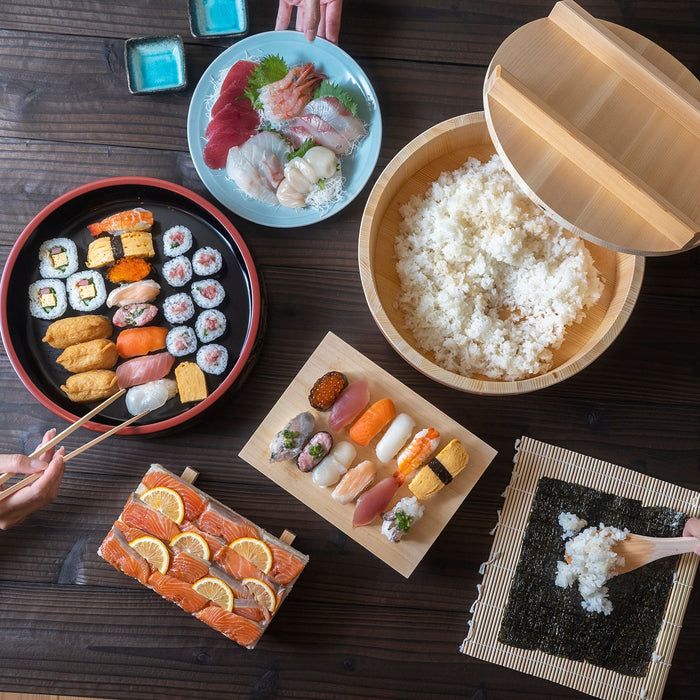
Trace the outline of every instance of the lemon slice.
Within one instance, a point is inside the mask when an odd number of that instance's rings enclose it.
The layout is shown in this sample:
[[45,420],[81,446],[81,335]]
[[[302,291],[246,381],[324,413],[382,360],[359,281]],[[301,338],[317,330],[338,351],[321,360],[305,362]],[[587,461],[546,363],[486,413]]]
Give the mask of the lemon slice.
[[196,556],[204,560],[210,560],[210,549],[208,543],[200,534],[190,531],[186,531],[175,536],[170,543],[171,547]]
[[273,559],[272,553],[268,545],[264,542],[258,539],[250,537],[242,537],[233,541],[229,546],[240,555],[252,563],[264,573],[268,573],[272,567]]
[[234,595],[230,587],[223,581],[215,577],[202,577],[191,586],[194,590],[215,603],[227,611],[231,612],[233,608]]
[[274,610],[276,603],[276,597],[273,591],[267,583],[255,578],[244,578],[242,582],[251,592],[259,603],[265,607],[270,611]]
[[166,487],[159,486],[146,491],[142,494],[140,498],[143,502],[157,510],[167,517],[179,524],[184,520],[185,510],[183,501],[180,495],[175,491]]
[[140,536],[128,544],[131,547],[147,560],[149,564],[155,568],[163,575],[169,568],[170,558],[169,552],[165,544],[157,538],[150,536]]

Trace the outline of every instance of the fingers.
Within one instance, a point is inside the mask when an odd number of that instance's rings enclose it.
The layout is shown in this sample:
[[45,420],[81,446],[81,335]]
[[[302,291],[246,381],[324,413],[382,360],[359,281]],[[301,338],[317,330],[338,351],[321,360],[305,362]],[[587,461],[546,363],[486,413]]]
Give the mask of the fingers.
[[338,44],[341,23],[342,7],[342,0],[331,0],[321,6],[321,20],[319,28],[319,36],[325,38],[333,43]]
[[293,7],[292,3],[287,0],[280,0],[278,10],[275,27],[275,30],[286,30],[288,27],[291,19],[292,7]]
[[[43,445],[47,443],[54,438],[56,434],[56,428],[51,428],[45,433],[39,446]],[[40,455],[40,459],[46,462],[50,462],[53,457],[54,453],[53,448]]]
[[14,454],[12,455],[0,455],[0,473],[23,473],[27,474],[45,470],[47,462],[40,458],[30,459],[23,455]]

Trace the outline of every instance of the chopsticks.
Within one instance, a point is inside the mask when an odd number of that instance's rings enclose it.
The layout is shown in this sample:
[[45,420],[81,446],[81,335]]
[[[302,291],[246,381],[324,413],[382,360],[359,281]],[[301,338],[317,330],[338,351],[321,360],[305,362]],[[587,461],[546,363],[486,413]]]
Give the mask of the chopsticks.
[[[39,446],[29,457],[34,458],[44,453],[56,445],[80,427],[91,418],[124,394],[126,390],[122,389],[86,414],[48,442]],[[148,414],[150,408],[126,420],[73,451],[64,457],[64,462],[66,462]],[[12,486],[0,492],[0,502],[22,488],[32,483],[40,477],[43,472],[34,472]],[[0,485],[12,477],[12,473],[0,474]]]

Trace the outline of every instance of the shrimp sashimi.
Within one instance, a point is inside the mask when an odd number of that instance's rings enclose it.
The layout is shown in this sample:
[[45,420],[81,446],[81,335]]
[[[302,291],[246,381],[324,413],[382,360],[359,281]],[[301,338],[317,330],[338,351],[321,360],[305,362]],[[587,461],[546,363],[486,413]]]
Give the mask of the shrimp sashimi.
[[140,529],[166,542],[170,542],[180,531],[179,527],[174,521],[169,518],[132,495],[125,505],[120,518],[127,524]]
[[234,641],[246,647],[252,647],[259,639],[263,631],[261,627],[252,620],[243,617],[233,612],[229,612],[218,606],[212,604],[195,614],[197,618]]
[[140,581],[143,585],[147,585],[151,570],[147,560],[130,547],[124,534],[114,526],[101,545],[99,551],[100,556],[117,569],[127,575]]
[[388,398],[384,398],[374,403],[365,411],[351,428],[349,434],[352,440],[361,446],[366,446],[380,431],[385,426],[394,418],[396,412],[394,404],[392,400]]
[[183,501],[185,509],[185,518],[189,520],[193,520],[201,514],[207,504],[208,499],[197,491],[166,471],[154,465],[144,476],[142,480],[143,485],[149,490],[158,486],[163,486],[171,489],[177,492],[181,497]]
[[156,354],[140,357],[133,358],[117,366],[116,372],[117,382],[120,388],[127,388],[160,379],[166,376],[172,367],[175,358],[169,352],[162,352]]
[[193,589],[191,584],[167,573],[163,574],[155,570],[148,579],[148,584],[157,593],[168,600],[175,603],[188,613],[197,613],[206,607],[209,603],[208,599]]
[[312,98],[314,91],[320,82],[328,76],[317,71],[311,62],[305,65],[293,67],[283,79],[268,84],[261,88],[259,98],[263,106],[263,117],[268,121],[274,124],[278,124],[298,115]]
[[188,553],[180,550],[172,550],[170,561],[170,566],[167,572],[170,575],[190,584],[207,575],[209,571],[209,567],[207,563]]
[[92,236],[98,236],[100,233],[107,232],[114,234],[120,234],[129,231],[150,230],[153,224],[153,214],[149,211],[139,207],[131,210],[120,212],[110,216],[97,223],[89,224],[87,227]]
[[241,537],[253,537],[259,540],[260,534],[257,528],[232,511],[227,511],[217,504],[210,501],[207,505],[202,513],[197,519],[198,527],[204,532],[222,538],[229,543]]

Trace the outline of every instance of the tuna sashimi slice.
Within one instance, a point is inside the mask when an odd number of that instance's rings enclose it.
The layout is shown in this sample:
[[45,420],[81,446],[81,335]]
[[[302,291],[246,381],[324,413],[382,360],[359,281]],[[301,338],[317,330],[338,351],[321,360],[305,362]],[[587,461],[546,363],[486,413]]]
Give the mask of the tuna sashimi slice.
[[191,584],[173,576],[168,573],[162,574],[156,570],[149,578],[148,583],[153,589],[157,593],[168,600],[178,605],[187,612],[192,613],[197,613],[206,607],[209,603],[208,599],[200,594],[192,588]]
[[328,426],[331,431],[338,431],[354,420],[365,407],[368,404],[370,397],[368,380],[361,379],[351,383],[343,391],[334,404],[329,415]]
[[205,145],[203,151],[203,158],[206,165],[212,169],[220,169],[225,167],[230,149],[242,145],[256,133],[253,130],[232,128],[232,129],[219,132],[217,136],[212,137]]
[[205,138],[210,138],[219,129],[224,125],[237,127],[241,129],[247,129],[251,130],[255,129],[259,126],[260,120],[259,115],[248,99],[239,99],[228,103],[223,107],[209,123],[205,132]]
[[252,647],[259,639],[263,631],[260,626],[253,621],[231,612],[229,612],[218,606],[211,605],[196,613],[196,617],[217,631],[240,644],[247,647]]
[[230,68],[222,84],[220,91],[223,92],[229,88],[231,84],[245,81],[245,85],[246,85],[251,74],[257,66],[255,62],[244,60],[239,60]]
[[185,518],[189,520],[193,520],[201,514],[207,503],[207,499],[199,493],[180,480],[168,473],[157,468],[151,468],[143,477],[142,482],[147,489],[151,489],[159,486],[163,486],[171,489],[177,492],[183,500],[185,508]]
[[130,547],[123,533],[114,526],[100,546],[99,554],[109,563],[117,569],[127,575],[140,581],[143,585],[147,585],[151,570],[147,561],[137,552]]
[[378,515],[385,510],[396,492],[400,485],[398,480],[393,477],[387,477],[365,492],[358,498],[353,517],[353,527],[363,526],[369,524]]
[[116,372],[117,382],[120,388],[127,388],[159,379],[165,377],[170,371],[174,362],[174,358],[169,352],[163,352],[152,355],[130,359],[117,367]]

